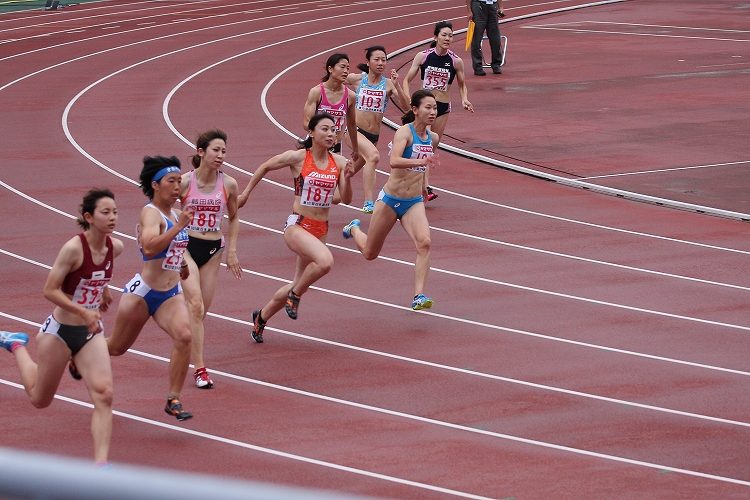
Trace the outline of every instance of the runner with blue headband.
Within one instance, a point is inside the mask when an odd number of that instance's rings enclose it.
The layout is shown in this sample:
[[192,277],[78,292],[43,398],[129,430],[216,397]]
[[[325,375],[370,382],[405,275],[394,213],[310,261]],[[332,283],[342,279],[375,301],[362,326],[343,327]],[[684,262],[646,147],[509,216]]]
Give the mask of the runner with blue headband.
[[158,156],[144,158],[140,176],[141,188],[150,201],[141,211],[139,224],[136,229],[138,242],[143,260],[143,270],[127,283],[118,308],[112,335],[108,340],[109,353],[112,357],[122,355],[133,345],[149,317],[153,317],[156,322],[174,341],[169,367],[169,390],[165,412],[181,421],[192,418],[192,414],[184,410],[180,401],[180,394],[189,368],[191,349],[191,332],[188,313],[179,280],[188,278],[189,270],[183,256],[188,243],[187,227],[193,218],[194,208],[188,205],[180,211],[173,208],[179,199],[181,178],[180,163],[176,157],[167,158]]

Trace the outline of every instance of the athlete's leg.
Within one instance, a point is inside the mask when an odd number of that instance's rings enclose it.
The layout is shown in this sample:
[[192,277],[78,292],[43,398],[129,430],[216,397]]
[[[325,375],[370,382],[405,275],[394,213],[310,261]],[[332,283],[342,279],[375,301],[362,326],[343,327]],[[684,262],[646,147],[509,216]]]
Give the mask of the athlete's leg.
[[419,294],[423,293],[425,286],[430,265],[430,247],[431,245],[429,224],[426,216],[424,203],[417,203],[410,208],[401,220],[402,226],[413,241],[417,251],[417,255],[415,263],[415,296]]
[[180,293],[165,301],[156,311],[153,316],[156,322],[173,340],[173,346],[170,358],[169,371],[169,389],[170,395],[180,395],[190,362],[191,344],[192,339],[188,313],[184,298]]
[[284,239],[288,247],[299,256],[296,267],[295,275],[291,288],[295,294],[300,296],[306,292],[309,287],[319,279],[330,272],[334,262],[332,254],[325,244],[326,234],[319,239],[300,226],[296,225],[288,227],[284,234]]
[[91,429],[94,446],[94,457],[96,462],[107,462],[112,430],[112,416],[113,382],[110,360],[106,341],[103,335],[97,335],[83,346],[74,357],[75,364],[87,387],[94,406],[91,423]]
[[143,298],[132,293],[125,293],[121,296],[111,336],[107,339],[107,343],[110,356],[119,356],[125,353],[133,344],[137,338],[149,317],[148,306]]
[[221,254],[216,254],[199,269],[186,251],[185,258],[189,268],[189,275],[187,279],[182,281],[183,290],[189,314],[192,339],[192,362],[196,368],[204,367],[203,351],[205,331],[203,321],[213,299],[215,293],[217,278],[221,260]]
[[396,214],[391,207],[380,200],[375,203],[375,207],[369,225],[368,233],[364,233],[358,226],[352,226],[351,233],[359,250],[367,260],[373,260],[379,255],[386,238],[398,219]]
[[38,363],[34,363],[25,347],[19,347],[14,350],[14,354],[19,367],[22,383],[33,406],[37,408],[45,408],[51,404],[71,354],[70,350],[64,342],[52,335],[39,333],[36,338]]

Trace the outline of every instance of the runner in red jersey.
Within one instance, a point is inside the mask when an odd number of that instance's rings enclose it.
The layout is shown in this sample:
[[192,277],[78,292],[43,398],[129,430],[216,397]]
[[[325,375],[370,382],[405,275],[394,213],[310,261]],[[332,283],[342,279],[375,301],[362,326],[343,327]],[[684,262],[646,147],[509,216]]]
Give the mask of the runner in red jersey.
[[100,312],[106,312],[113,299],[107,286],[112,276],[114,260],[123,250],[123,242],[109,236],[114,231],[117,218],[117,210],[112,192],[107,189],[92,189],[84,196],[78,223],[85,230],[64,244],[58,254],[44,287],[44,296],[56,306],[41,328],[36,338],[39,365],[32,360],[25,346],[29,336],[22,334],[10,334],[0,331],[0,344],[14,354],[19,367],[22,382],[32,404],[38,408],[46,408],[53,400],[67,363],[72,359],[79,375],[85,382],[94,406],[91,424],[95,460],[99,466],[106,466],[112,430],[112,407],[113,387],[111,367]]

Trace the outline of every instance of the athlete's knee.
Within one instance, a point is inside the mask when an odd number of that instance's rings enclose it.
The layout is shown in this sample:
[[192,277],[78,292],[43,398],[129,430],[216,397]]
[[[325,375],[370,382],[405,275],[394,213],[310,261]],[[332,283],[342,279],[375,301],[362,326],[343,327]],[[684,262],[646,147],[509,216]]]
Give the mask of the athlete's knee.
[[189,325],[185,325],[180,328],[178,328],[173,336],[174,347],[179,350],[188,350],[191,348],[192,340],[192,334]]
[[371,164],[377,165],[379,163],[380,159],[380,155],[378,150],[374,149],[368,156],[367,158],[367,162]]
[[362,254],[366,260],[370,261],[376,259],[380,253],[376,250],[365,247],[362,251]]
[[333,266],[334,260],[332,255],[330,255],[316,262],[318,269],[321,274],[328,274],[331,270]]
[[127,352],[127,348],[112,342],[110,342],[111,338],[107,342],[108,351],[110,356],[114,357],[119,356]]
[[92,388],[92,399],[95,407],[98,406],[111,407],[113,400],[113,385],[111,380],[108,382],[103,382],[95,384]]
[[30,397],[30,401],[33,406],[38,409],[48,408],[54,400],[54,392],[53,394],[38,396],[34,396]]
[[202,320],[204,315],[204,304],[202,298],[199,293],[195,295],[186,300],[188,310],[192,319]]
[[415,241],[415,245],[418,253],[427,253],[430,251],[431,243],[431,239],[429,235],[425,235],[421,236],[418,236]]

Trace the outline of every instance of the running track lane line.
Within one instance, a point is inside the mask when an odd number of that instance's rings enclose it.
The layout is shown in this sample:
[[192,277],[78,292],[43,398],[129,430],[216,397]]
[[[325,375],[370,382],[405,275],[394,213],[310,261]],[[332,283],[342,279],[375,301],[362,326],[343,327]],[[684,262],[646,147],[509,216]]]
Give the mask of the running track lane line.
[[[319,338],[272,327],[268,327],[270,331],[298,338],[372,355],[459,373],[548,391],[615,404],[628,406],[703,420],[743,427],[750,427],[750,423],[646,404],[567,389],[487,373],[404,356]],[[209,316],[250,327],[253,323],[240,319],[209,312]],[[40,324],[0,311],[0,316],[34,326],[38,328]],[[284,390],[296,391],[298,390],[258,381],[257,383],[275,387]],[[166,359],[152,354],[133,350],[141,355],[158,359]],[[228,377],[240,379],[238,375],[211,370]],[[329,397],[305,392],[305,394],[325,399]],[[110,285],[110,289],[122,292],[120,288]],[[341,400],[336,400],[345,404],[357,404]],[[0,253],[9,254],[9,252],[0,249]],[[241,379],[254,382],[254,379]],[[39,267],[49,267],[44,264]]]
[[[293,460],[386,481],[465,498],[480,500],[494,500],[491,498],[409,480],[356,468],[315,459],[281,451],[198,431],[161,422],[119,411],[113,409],[113,415],[146,424],[234,446]],[[690,475],[750,486],[749,482],[705,474],[692,471],[686,471]],[[55,399],[76,405],[93,409],[93,404],[56,394]],[[0,378],[0,383],[5,385],[24,390],[23,385]],[[654,466],[666,470],[680,471],[680,469],[666,469],[662,467]]]
[[[720,367],[643,353],[556,337],[522,330],[444,315],[430,311],[422,310],[420,314],[427,314],[439,318],[492,329],[573,345],[640,357],[713,370],[743,375],[750,375],[750,372],[746,372],[729,368]],[[333,290],[313,286],[312,289],[361,301],[368,302],[393,308],[412,311],[407,307],[375,300],[368,297],[361,297]],[[0,181],[0,185],[5,187],[33,202],[46,207],[69,218],[74,218],[74,216],[48,206],[20,192]],[[243,272],[260,277],[288,283],[288,279],[278,277],[243,268]],[[46,266],[1,249],[0,253],[4,253],[36,264],[42,267]],[[382,256],[382,259],[413,266],[414,264]],[[282,231],[240,221],[253,226],[266,229],[273,232],[280,233]],[[332,247],[352,252],[356,252],[355,250],[331,244],[327,244]],[[118,232],[114,234],[133,240],[133,236]],[[477,278],[465,275],[469,278]]]
[[[113,410],[113,414],[128,419],[211,440],[281,457],[348,472],[425,489],[473,499],[492,500],[490,498],[424,484],[394,477],[292,454],[254,445],[247,443],[160,422],[123,412]],[[505,434],[496,435],[506,440],[595,458],[664,471],[679,473],[695,477],[714,480],[746,486],[750,486],[750,482],[742,480],[647,462],[636,460],[538,441]],[[56,399],[88,408],[93,408],[93,404],[63,396],[55,395]],[[0,383],[5,385],[24,390],[22,385],[0,378]],[[480,433],[488,433],[479,429],[474,430]]]

